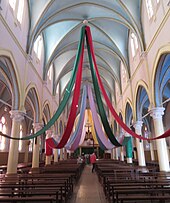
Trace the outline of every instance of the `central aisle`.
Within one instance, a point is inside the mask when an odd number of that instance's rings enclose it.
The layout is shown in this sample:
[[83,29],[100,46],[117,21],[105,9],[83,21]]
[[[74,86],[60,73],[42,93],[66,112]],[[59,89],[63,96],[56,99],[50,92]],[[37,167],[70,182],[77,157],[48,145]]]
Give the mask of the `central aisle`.
[[86,165],[84,169],[80,179],[78,183],[74,189],[74,192],[72,197],[70,201],[70,203],[106,203],[105,196],[101,185],[100,184],[98,180],[98,178],[95,172],[93,174],[91,171],[91,167],[93,166]]

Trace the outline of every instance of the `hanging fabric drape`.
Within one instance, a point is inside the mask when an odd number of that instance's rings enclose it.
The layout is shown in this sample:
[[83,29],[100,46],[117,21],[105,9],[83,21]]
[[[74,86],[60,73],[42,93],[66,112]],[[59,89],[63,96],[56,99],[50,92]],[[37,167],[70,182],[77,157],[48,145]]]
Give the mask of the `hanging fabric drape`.
[[72,131],[74,123],[76,117],[77,107],[78,109],[78,104],[80,93],[81,82],[82,76],[82,69],[84,54],[84,43],[83,41],[82,51],[79,66],[78,71],[76,77],[76,81],[75,86],[71,108],[68,119],[67,125],[63,135],[59,143],[57,143],[54,139],[50,138],[46,139],[47,144],[52,148],[55,148],[60,149],[64,147],[68,140]]
[[[82,51],[82,47],[84,39],[85,33],[85,26],[83,26],[81,30],[81,35],[78,47],[78,52],[77,50],[76,58],[73,69],[72,74],[70,80],[68,84],[62,100],[55,114],[54,115],[46,125],[39,131],[35,133],[35,134],[20,138],[15,138],[8,135],[6,135],[0,132],[1,135],[7,138],[17,140],[27,140],[32,139],[41,135],[53,125],[59,117],[63,111],[70,97],[75,81],[76,73],[77,73],[78,65],[80,61],[80,56]],[[83,49],[84,51],[84,48]]]
[[[97,135],[99,139],[105,147],[105,148],[110,149],[114,148],[115,146],[111,143],[110,142],[106,137],[103,131],[99,120],[98,117],[94,101],[91,88],[89,84],[88,86],[88,96],[89,100],[90,108],[91,109],[94,123],[96,132],[97,132]],[[118,142],[122,144],[120,145],[126,145],[129,139],[129,137],[126,137],[122,136],[121,139],[118,139]]]
[[[80,140],[79,145],[82,145],[84,141],[86,134],[86,128],[83,128],[82,133]],[[84,123],[83,125],[84,127],[87,121],[87,116],[85,116]]]
[[[96,60],[95,57],[91,34],[89,26],[83,26],[81,30],[81,37],[79,43],[73,70],[72,75],[68,84],[62,100],[59,107],[54,115],[50,120],[42,129],[35,133],[35,134],[20,138],[12,137],[1,132],[0,131],[0,135],[5,137],[9,139],[20,140],[27,140],[35,138],[41,135],[53,125],[59,117],[63,111],[68,101],[73,88],[78,67],[80,60],[80,55],[84,47],[82,48],[85,35],[85,31],[86,33],[86,37],[88,53],[93,82],[96,98],[100,116],[106,133],[112,143],[116,146],[121,146],[121,145],[116,139],[114,136],[107,120],[100,93],[99,86],[110,111],[115,119],[122,128],[128,133],[134,137],[139,139],[146,140],[154,140],[169,137],[170,135],[170,129],[168,130],[163,134],[157,137],[153,138],[146,138],[139,135],[132,131],[119,117],[112,105],[108,97],[101,80],[97,66]],[[65,138],[63,138],[60,145],[58,146],[63,146]],[[94,62],[94,66],[93,68],[93,64]]]
[[96,135],[100,148],[103,150],[107,150],[107,149],[100,139],[96,131]]
[[51,149],[45,141],[45,152],[46,156],[51,156],[53,153],[52,147]]
[[158,139],[165,138],[169,136],[170,136],[170,129],[163,134],[157,137],[153,138],[146,138],[139,135],[134,132],[127,126],[126,125],[119,117],[112,105],[108,97],[101,80],[100,75],[98,70],[96,61],[94,51],[92,40],[91,32],[90,31],[90,27],[88,26],[86,26],[86,34],[87,40],[89,43],[89,51],[92,55],[92,57],[96,73],[97,77],[100,87],[101,90],[107,104],[109,109],[111,112],[113,116],[121,127],[128,133],[134,137],[139,139],[146,140],[153,140]]
[[65,147],[66,149],[71,150],[73,150],[71,149],[77,147],[77,144],[78,146],[81,138],[81,137],[84,121],[86,107],[87,93],[87,88],[85,85],[83,88],[83,93],[81,105],[80,112],[79,120],[77,125],[76,128],[75,132],[73,134],[70,139],[67,143]]
[[95,92],[96,100],[99,112],[104,129],[109,139],[113,145],[117,146],[121,146],[122,145],[118,142],[113,134],[107,119],[106,114],[104,109],[103,104],[101,97],[101,95],[99,89],[98,83],[93,66],[93,65],[90,49],[88,38],[86,36],[86,40],[88,53],[89,60],[91,73],[92,76],[93,84]]
[[89,84],[87,88],[88,90],[88,95],[90,108],[92,112],[92,115],[95,127],[96,132],[98,137],[105,147],[105,148],[110,149],[111,149],[115,146],[112,143],[108,142],[108,141],[102,129],[100,121],[99,121],[95,105],[93,97],[92,92],[90,85]]

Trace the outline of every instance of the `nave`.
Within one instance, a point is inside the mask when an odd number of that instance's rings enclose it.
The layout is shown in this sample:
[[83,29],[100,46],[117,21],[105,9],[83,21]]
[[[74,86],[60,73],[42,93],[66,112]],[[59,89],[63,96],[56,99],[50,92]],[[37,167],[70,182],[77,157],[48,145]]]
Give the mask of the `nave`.
[[97,174],[96,173],[92,173],[92,166],[88,165],[86,165],[83,171],[80,179],[74,190],[73,195],[69,203],[107,203],[107,201],[106,201],[102,187],[98,180]]

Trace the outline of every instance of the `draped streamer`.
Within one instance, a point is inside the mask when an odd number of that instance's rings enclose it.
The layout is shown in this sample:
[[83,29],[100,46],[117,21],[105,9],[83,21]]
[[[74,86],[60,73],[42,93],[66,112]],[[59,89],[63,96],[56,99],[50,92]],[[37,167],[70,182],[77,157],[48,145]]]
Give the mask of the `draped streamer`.
[[97,132],[96,130],[96,135],[99,145],[102,150],[107,150],[107,149],[100,139],[97,133]]
[[93,66],[92,58],[91,56],[89,44],[88,38],[86,38],[87,47],[89,60],[90,64],[90,68],[92,76],[93,84],[95,92],[96,99],[99,112],[100,118],[101,116],[102,123],[104,127],[106,133],[109,139],[112,143],[112,144],[116,146],[120,146],[122,145],[118,142],[113,134],[107,119],[103,105],[102,98],[101,100],[101,95],[99,89],[98,83]]
[[99,120],[98,117],[94,101],[91,88],[89,84],[88,86],[88,95],[90,108],[92,112],[93,119],[95,127],[96,133],[98,137],[105,147],[105,148],[110,149],[111,149],[115,146],[112,143],[108,142],[108,141],[103,131]]
[[[79,144],[80,145],[82,145],[84,141],[86,134],[86,128],[83,128],[81,138]],[[84,127],[87,121],[87,117],[85,115],[84,123],[83,125]]]
[[[66,90],[64,94],[63,100],[61,101],[60,105],[57,110],[53,117],[50,120],[41,130],[32,135],[20,138],[12,137],[8,135],[4,134],[1,131],[0,134],[1,135],[7,138],[17,140],[27,140],[32,139],[41,135],[52,126],[59,117],[64,109],[70,97],[70,95],[72,91],[75,81],[76,74],[77,72],[78,66],[80,59],[80,55],[82,51],[82,47],[84,39],[85,33],[85,26],[83,26],[81,30],[81,35],[78,47],[78,52],[77,50],[76,58],[73,69],[72,74],[72,75],[68,84]],[[84,51],[84,48],[83,49]]]
[[127,126],[126,125],[119,117],[112,105],[108,97],[101,80],[100,75],[98,70],[96,61],[94,51],[92,40],[91,32],[90,31],[90,27],[88,26],[86,26],[86,34],[87,40],[89,44],[89,47],[90,51],[88,52],[91,52],[94,65],[97,77],[100,87],[101,90],[107,104],[113,116],[121,127],[128,133],[134,137],[139,139],[146,140],[153,140],[158,139],[165,138],[169,136],[170,136],[170,129],[168,130],[163,134],[157,137],[153,138],[146,138],[139,135],[134,132]]
[[84,41],[83,43],[83,47],[80,60],[78,71],[76,77],[75,89],[74,90],[73,98],[71,106],[71,110],[70,111],[68,120],[66,128],[62,137],[62,138],[58,144],[53,138],[50,138],[46,139],[47,144],[52,148],[56,148],[60,149],[64,147],[68,140],[72,131],[72,130],[76,116],[78,101],[79,101],[80,91],[82,75],[82,69],[84,54]]
[[[103,131],[99,120],[98,117],[96,109],[95,104],[93,97],[92,92],[90,85],[88,85],[88,93],[90,108],[91,109],[94,123],[97,134],[97,135],[99,139],[105,147],[105,148],[110,149],[114,148],[115,146],[110,143],[110,142],[106,137]],[[129,137],[125,137],[123,136],[120,138],[118,138],[119,143],[123,144],[121,145],[126,145],[129,139]]]
[[79,145],[79,144],[81,137],[84,121],[85,112],[86,108],[87,92],[87,88],[85,85],[83,88],[83,93],[81,105],[80,111],[80,115],[78,123],[75,131],[72,136],[70,140],[66,145],[65,147],[70,150],[71,150]]
[[45,149],[46,151],[45,152],[46,156],[50,156],[54,153],[53,152],[52,148],[49,147],[47,143],[45,143]]
[[[117,122],[125,131],[134,137],[139,139],[146,140],[154,140],[164,138],[170,136],[170,129],[168,130],[163,134],[154,138],[146,138],[139,135],[132,131],[119,117],[112,105],[108,97],[101,80],[97,66],[96,60],[95,57],[91,34],[89,26],[83,26],[81,30],[81,37],[79,43],[73,70],[72,75],[66,89],[63,99],[60,104],[56,112],[49,122],[40,130],[36,133],[32,135],[20,138],[12,137],[1,132],[0,131],[0,135],[10,139],[19,140],[27,140],[32,139],[41,135],[52,126],[59,117],[64,109],[67,103],[74,85],[77,71],[79,63],[80,63],[80,55],[82,50],[84,51],[84,46],[83,49],[82,49],[85,33],[86,30],[86,37],[88,53],[89,57],[90,65],[92,76],[95,93],[100,116],[106,133],[108,136],[111,142],[116,146],[121,146],[114,136],[107,120],[102,101],[99,89],[99,86],[107,104],[109,109]],[[66,138],[65,139],[63,135],[63,139],[61,141],[60,147],[64,145]],[[94,62],[94,66],[93,68],[93,64]],[[98,83],[99,81],[99,85],[98,87]],[[68,135],[65,137],[69,137]]]

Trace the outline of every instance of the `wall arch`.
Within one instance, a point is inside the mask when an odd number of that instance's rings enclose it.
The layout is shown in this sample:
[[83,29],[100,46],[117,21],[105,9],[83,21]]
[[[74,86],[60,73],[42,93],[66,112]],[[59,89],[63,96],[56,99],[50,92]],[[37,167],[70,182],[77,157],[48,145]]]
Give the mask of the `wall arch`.
[[156,55],[152,71],[152,79],[151,77],[152,84],[152,92],[151,90],[152,94],[151,93],[152,98],[151,102],[152,107],[157,106],[159,106],[160,101],[156,101],[155,94],[155,83],[157,71],[159,67],[159,66],[164,58],[167,54],[170,54],[170,44],[168,44],[164,46],[159,49]]
[[26,98],[28,97],[33,107],[34,113],[34,122],[39,123],[37,122],[41,122],[42,116],[41,116],[42,114],[40,99],[39,97],[38,90],[35,84],[31,84],[31,82],[27,87],[25,93],[24,103],[26,102]]
[[12,94],[12,109],[15,110],[21,110],[21,82],[18,71],[17,65],[11,52],[7,50],[4,50],[0,49],[0,72],[6,80],[6,86],[7,84]]

